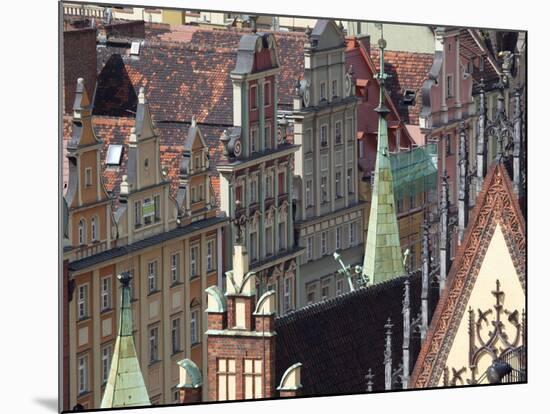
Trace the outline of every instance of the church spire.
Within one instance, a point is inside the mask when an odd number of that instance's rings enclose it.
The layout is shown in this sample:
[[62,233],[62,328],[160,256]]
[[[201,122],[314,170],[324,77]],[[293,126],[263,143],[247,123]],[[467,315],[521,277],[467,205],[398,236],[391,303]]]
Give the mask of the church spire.
[[396,211],[391,166],[389,155],[387,122],[386,117],[389,111],[385,104],[385,81],[388,75],[384,71],[384,50],[387,42],[382,37],[378,43],[380,50],[380,70],[377,76],[380,86],[379,106],[374,110],[379,113],[378,132],[378,142],[376,163],[372,191],[371,204],[363,267],[363,274],[373,284],[404,275],[405,273],[402,257]]
[[133,276],[128,272],[124,272],[117,277],[121,283],[121,307],[118,334],[116,341],[107,383],[101,404],[101,408],[115,408],[137,406],[151,405],[140,367],[134,344],[130,289],[130,282]]

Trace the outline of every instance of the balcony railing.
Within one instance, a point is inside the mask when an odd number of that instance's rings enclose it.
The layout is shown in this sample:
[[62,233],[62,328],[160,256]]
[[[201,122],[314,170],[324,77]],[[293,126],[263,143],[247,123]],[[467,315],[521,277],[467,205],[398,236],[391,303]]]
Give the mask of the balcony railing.
[[95,242],[91,244],[87,245],[83,245],[74,249],[75,259],[76,260],[82,259],[102,252],[107,249],[107,241],[101,242]]

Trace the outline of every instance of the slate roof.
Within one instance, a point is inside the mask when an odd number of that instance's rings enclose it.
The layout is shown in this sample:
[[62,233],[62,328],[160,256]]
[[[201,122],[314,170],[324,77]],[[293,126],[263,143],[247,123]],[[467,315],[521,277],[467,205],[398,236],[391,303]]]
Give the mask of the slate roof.
[[[402,303],[405,277],[401,277],[366,288],[357,290],[292,312],[275,319],[276,343],[276,377],[279,382],[284,371],[294,363],[299,362],[303,363],[301,379],[303,387],[303,395],[326,395],[344,393],[362,393],[366,391],[366,382],[365,377],[370,367],[374,376],[374,390],[384,390],[384,362],[385,324],[389,316],[393,322],[392,346],[392,356],[394,370],[401,363],[403,330]],[[411,315],[416,315],[420,308],[421,272],[416,272],[411,277]],[[411,356],[411,369],[416,358],[418,346]]]
[[[385,50],[384,54],[385,66],[385,70],[390,76],[386,81],[386,86],[390,92],[390,95],[398,110],[401,120],[406,124],[419,125],[419,115],[421,108],[421,90],[423,82],[427,78],[433,59],[434,55],[429,53],[420,53],[397,51],[391,51]],[[402,104],[404,93],[406,89],[412,90],[416,92],[416,98],[415,105],[407,106]],[[372,44],[370,54],[378,72],[380,63],[380,50]]]

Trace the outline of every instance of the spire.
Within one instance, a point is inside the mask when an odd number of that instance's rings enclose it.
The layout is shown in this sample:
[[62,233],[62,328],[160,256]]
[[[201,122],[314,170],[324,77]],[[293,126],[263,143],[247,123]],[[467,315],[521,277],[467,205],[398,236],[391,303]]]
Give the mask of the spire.
[[391,390],[392,388],[392,337],[392,329],[393,325],[391,322],[391,318],[388,318],[387,323],[383,326],[386,330],[385,336],[386,336],[384,352],[385,379],[385,390]]
[[444,288],[447,275],[450,265],[450,241],[448,225],[449,227],[449,188],[447,171],[445,169],[442,176],[441,191],[440,218],[440,274],[439,283],[440,292],[442,292]]
[[469,164],[466,137],[466,129],[464,121],[460,121],[460,127],[459,138],[460,142],[459,147],[459,186],[458,209],[458,243],[461,244],[463,239],[465,230],[468,222],[469,196],[468,170]]
[[401,276],[405,273],[403,264],[397,220],[391,166],[389,155],[387,122],[386,117],[390,110],[385,105],[385,82],[387,75],[384,71],[384,49],[386,45],[385,39],[381,38],[378,43],[380,48],[380,71],[377,75],[380,86],[380,93],[379,104],[376,110],[379,114],[377,155],[372,192],[369,222],[363,267],[363,275],[369,279],[373,284],[390,279]]
[[116,341],[107,383],[101,404],[101,408],[114,408],[151,405],[137,356],[133,338],[133,328],[130,295],[130,282],[133,276],[128,272],[123,272],[118,277],[121,283],[121,308],[118,335]]

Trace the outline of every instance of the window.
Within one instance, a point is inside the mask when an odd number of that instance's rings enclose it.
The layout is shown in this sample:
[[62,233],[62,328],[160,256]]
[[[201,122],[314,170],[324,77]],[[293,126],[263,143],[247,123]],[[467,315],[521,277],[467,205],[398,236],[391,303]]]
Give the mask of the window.
[[266,256],[270,256],[274,253],[273,250],[273,230],[271,226],[266,228]]
[[484,71],[484,59],[481,55],[479,58],[479,70],[480,72]]
[[108,380],[108,378],[110,370],[112,351],[112,349],[111,345],[108,345],[102,348],[102,383],[105,384]]
[[328,144],[328,129],[326,125],[323,125],[321,128],[320,132],[321,134],[320,141],[321,139],[321,145],[322,147],[326,147]]
[[155,292],[157,289],[157,263],[158,262],[154,261],[148,264],[148,279],[149,293]]
[[291,307],[291,288],[292,290],[291,281],[292,281],[290,277],[288,277],[284,279],[283,290],[283,313],[286,313]]
[[335,142],[338,144],[342,142],[342,134],[341,121],[340,123],[339,121],[335,123]]
[[155,195],[154,198],[154,217],[156,221],[160,220],[161,216],[161,212],[160,195]]
[[278,174],[278,188],[279,194],[284,194],[286,193],[285,176],[285,172],[283,171]]
[[217,368],[217,401],[232,400],[236,400],[236,364],[234,359],[218,359]]
[[87,284],[85,285],[80,285],[78,288],[78,299],[77,303],[78,311],[78,319],[83,319],[87,317],[88,315],[88,286]]
[[416,94],[414,90],[409,89],[405,89],[403,99],[403,104],[406,106],[414,106],[415,104],[415,100]]
[[174,402],[177,403],[180,401],[180,393],[179,389],[176,388],[173,392],[174,394],[173,393]]
[[306,182],[306,208],[312,206],[313,206],[312,187],[312,180],[310,179],[309,178]]
[[258,201],[257,193],[258,189],[257,182],[257,178],[252,178],[250,181],[250,202],[253,203],[257,203]]
[[257,85],[252,85],[250,88],[250,108],[253,109],[257,109],[258,98],[258,94]]
[[98,217],[96,216],[94,216],[91,221],[91,238],[94,242],[98,240],[97,230],[98,224]]
[[258,258],[258,241],[257,232],[254,232],[250,233],[250,255],[251,261],[256,261]]
[[321,255],[325,255],[328,253],[327,238],[327,232],[325,231],[321,233]]
[[320,85],[320,100],[326,100],[326,84],[325,82],[321,82]]
[[303,149],[304,147],[304,153],[310,153],[313,151],[312,147],[311,130],[307,130],[304,136]]
[[335,175],[335,186],[336,198],[338,198],[342,197],[342,190],[341,192],[342,181],[341,172],[337,171]]
[[398,214],[403,212],[403,200],[404,199],[400,198],[398,199],[397,200],[397,212]]
[[149,358],[150,364],[159,360],[159,355],[158,350],[159,346],[159,342],[158,327],[155,327],[150,329],[149,334]]
[[193,186],[191,188],[191,199],[192,203],[195,203],[197,200],[196,192],[196,188],[197,187]]
[[266,181],[266,197],[269,198],[273,197],[273,179],[271,175],[269,174],[267,174],[265,179]]
[[135,201],[134,204],[134,217],[135,227],[137,227],[141,225],[142,214],[141,201]]
[[198,268],[197,264],[198,254],[198,246],[193,246],[195,247],[191,247],[190,256],[190,277],[192,278],[198,275]]
[[86,169],[85,167],[85,187],[88,187],[92,185],[92,169],[91,167],[87,167]]
[[199,343],[199,322],[200,324],[199,317],[199,311],[194,309],[191,313],[191,344],[194,345],[198,343]]
[[336,241],[335,246],[336,250],[342,249],[341,248],[341,227],[337,227],[336,230]]
[[199,195],[198,193],[199,199],[200,201],[204,200],[205,196],[204,198],[204,188],[203,184],[199,184]]
[[81,394],[88,390],[88,356],[82,356],[78,358],[78,393]]
[[338,95],[338,89],[337,91],[338,83],[336,79],[334,80],[332,80],[332,97],[337,97]]
[[324,203],[328,201],[328,195],[327,182],[327,178],[326,176],[322,176],[321,179],[321,193],[322,197],[321,198],[321,202]]
[[200,158],[198,155],[194,157],[194,169],[199,169],[201,167]]
[[451,98],[453,95],[453,79],[451,74],[450,74],[446,76],[446,96],[447,98]]
[[264,148],[267,149],[271,149],[272,145],[271,144],[272,140],[271,133],[271,125],[269,124],[267,124],[264,129]]
[[280,222],[279,225],[279,250],[285,250],[286,248],[286,223],[284,222]]
[[171,275],[172,283],[176,283],[180,281],[180,255],[179,253],[175,253],[171,255],[170,264],[171,262]]
[[330,278],[326,278],[322,280],[321,285],[321,300],[325,300],[329,298],[330,296],[330,282],[331,282]]
[[452,147],[451,134],[446,134],[445,137],[445,152],[447,156],[451,155],[452,153]]
[[262,398],[262,360],[244,359],[244,399]]
[[172,348],[172,354],[174,354],[181,351],[180,329],[180,318],[176,318],[172,320],[171,328]]
[[264,106],[268,107],[271,103],[271,82],[266,82],[264,85]]
[[147,158],[145,158],[144,162],[144,166],[145,170],[148,170],[149,168],[149,159]]
[[344,281],[341,277],[337,279],[336,284],[336,296],[341,295],[344,291]]
[[316,284],[311,284],[307,286],[307,303],[308,305],[316,302]]
[[258,149],[258,132],[257,128],[253,128],[251,129],[251,133],[250,144],[251,152],[256,152]]
[[347,181],[348,193],[353,195],[354,191],[353,172],[353,170],[352,168],[348,168],[347,173]]
[[121,163],[122,156],[123,150],[123,145],[114,144],[110,144],[108,148],[106,160],[106,164],[109,166],[119,166]]
[[208,240],[207,243],[207,271],[209,272],[215,269],[216,268],[215,259],[215,240]]
[[414,209],[415,207],[415,196],[414,194],[410,194],[409,197],[409,210]]
[[78,235],[79,245],[84,245],[86,242],[86,226],[84,218],[79,221],[78,230]]
[[142,210],[144,219],[144,224],[147,225],[152,223],[152,219],[155,215],[155,207],[154,203],[150,198],[146,198],[143,202]]
[[101,311],[103,311],[107,310],[111,308],[111,276],[109,276],[101,279]]
[[313,236],[309,236],[307,239],[307,258],[308,260],[312,260],[313,258]]
[[350,223],[349,226],[349,245],[351,246],[355,245],[356,240],[355,229],[355,223]]

